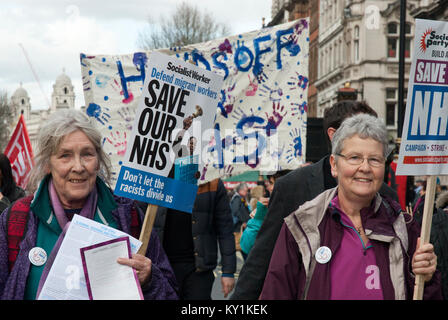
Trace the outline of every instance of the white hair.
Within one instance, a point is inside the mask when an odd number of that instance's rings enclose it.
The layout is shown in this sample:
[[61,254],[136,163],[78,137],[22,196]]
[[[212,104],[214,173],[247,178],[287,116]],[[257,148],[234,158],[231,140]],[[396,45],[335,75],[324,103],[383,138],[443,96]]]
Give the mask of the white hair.
[[335,155],[342,152],[343,144],[345,140],[354,136],[357,135],[363,139],[370,138],[382,144],[383,148],[383,155],[385,160],[389,154],[388,138],[387,131],[384,121],[378,118],[368,114],[358,114],[344,120],[341,125],[336,131],[333,136],[332,143],[332,154]]
[[60,144],[65,136],[78,130],[82,131],[89,139],[93,144],[97,153],[99,165],[99,169],[98,176],[103,179],[106,183],[110,183],[111,171],[111,163],[109,157],[102,149],[102,136],[92,119],[85,114],[78,110],[69,109],[54,112],[44,121],[39,129],[37,141],[37,147],[34,159],[35,164],[30,173],[30,179],[27,185],[27,189],[32,192],[36,190],[40,182],[47,174],[49,167],[50,157],[57,152]]

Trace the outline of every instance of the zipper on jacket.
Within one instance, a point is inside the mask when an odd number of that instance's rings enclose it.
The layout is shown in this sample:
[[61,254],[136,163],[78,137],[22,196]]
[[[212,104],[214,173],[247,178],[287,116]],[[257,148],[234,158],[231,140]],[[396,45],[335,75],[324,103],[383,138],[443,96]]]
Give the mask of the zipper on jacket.
[[366,250],[373,247],[373,245],[368,246],[366,247],[363,241],[361,236],[357,230],[353,227],[345,224],[340,220],[340,223],[344,226],[353,230],[357,235],[362,245],[363,249],[363,254],[366,255]]

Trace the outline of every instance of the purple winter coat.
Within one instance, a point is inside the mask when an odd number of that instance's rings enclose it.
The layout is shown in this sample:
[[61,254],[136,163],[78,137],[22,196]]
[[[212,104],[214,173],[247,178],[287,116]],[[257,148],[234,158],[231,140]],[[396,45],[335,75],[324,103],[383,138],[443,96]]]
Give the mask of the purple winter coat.
[[[298,299],[321,300],[329,300],[331,295],[330,263],[321,264],[316,262],[314,254],[319,246],[328,246],[334,254],[337,251],[343,235],[343,229],[334,210],[328,209],[330,201],[335,197],[337,187],[323,192],[314,199],[305,203],[285,219],[274,249],[260,299],[294,300]],[[368,215],[361,215],[363,225],[367,236],[373,244],[377,264],[380,271],[380,279],[384,300],[403,299],[412,299],[415,278],[411,271],[411,260],[416,249],[416,244],[420,231],[415,221],[409,221],[410,216],[402,214],[399,204],[392,200],[386,200],[377,195],[375,209],[369,211]],[[440,272],[436,271],[430,281],[425,284],[424,299],[442,299]]]
[[[20,245],[20,250],[13,268],[9,273],[8,261],[7,220],[7,209],[0,215],[0,298],[3,300],[23,300],[30,264],[28,257],[28,253],[34,246],[36,242],[38,222],[38,218],[31,212],[29,217],[25,235]],[[150,282],[142,290],[145,300],[171,300],[178,299],[177,292],[177,283],[172,269],[155,232],[152,231],[146,255],[152,262],[152,273]],[[129,234],[131,233],[131,210],[133,201],[129,199],[114,196],[116,202],[118,206],[112,213],[118,225],[118,229]],[[143,221],[144,215],[139,209],[140,221]]]

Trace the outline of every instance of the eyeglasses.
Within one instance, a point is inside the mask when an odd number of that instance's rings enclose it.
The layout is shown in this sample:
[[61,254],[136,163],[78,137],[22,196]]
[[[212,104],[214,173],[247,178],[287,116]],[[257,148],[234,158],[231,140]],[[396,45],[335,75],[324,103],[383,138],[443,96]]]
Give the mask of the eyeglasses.
[[348,156],[338,153],[336,153],[337,156],[341,156],[342,157],[351,165],[361,165],[364,161],[364,159],[367,159],[367,163],[372,167],[380,167],[384,165],[385,163],[385,159],[381,157],[369,157],[365,158],[359,155],[352,155]]

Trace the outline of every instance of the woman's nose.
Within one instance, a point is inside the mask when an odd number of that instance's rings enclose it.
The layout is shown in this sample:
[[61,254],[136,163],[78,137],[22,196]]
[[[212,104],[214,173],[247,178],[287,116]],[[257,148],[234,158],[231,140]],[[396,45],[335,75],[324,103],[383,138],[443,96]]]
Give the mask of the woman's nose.
[[362,163],[361,163],[359,168],[365,171],[371,171],[371,166],[368,161],[368,158],[364,158]]
[[74,157],[73,170],[75,170],[79,171],[84,169],[84,164],[82,158],[80,156],[76,156]]

